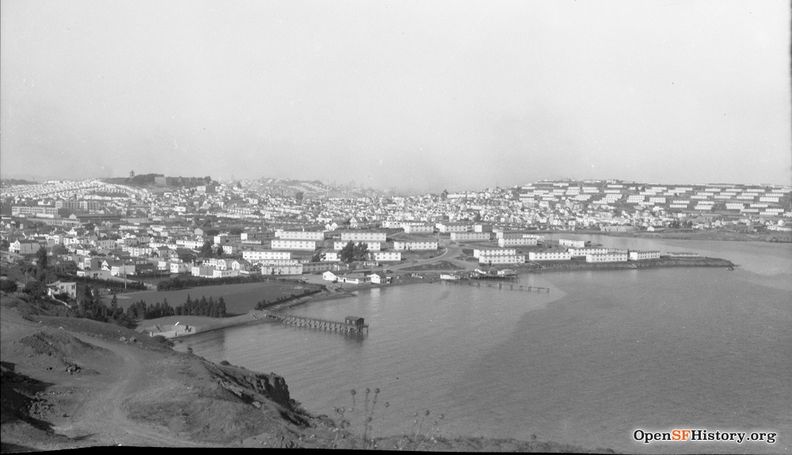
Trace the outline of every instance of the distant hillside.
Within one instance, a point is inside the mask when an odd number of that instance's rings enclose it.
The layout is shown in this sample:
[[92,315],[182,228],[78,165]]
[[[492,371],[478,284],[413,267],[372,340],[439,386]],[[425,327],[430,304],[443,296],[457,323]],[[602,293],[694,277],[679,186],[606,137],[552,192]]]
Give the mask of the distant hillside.
[[385,194],[381,191],[369,188],[361,188],[350,185],[329,185],[317,180],[302,180],[271,178],[261,178],[248,184],[248,189],[258,192],[291,197],[301,193],[307,198],[352,197],[377,197]]
[[102,179],[102,181],[109,183],[120,184],[139,187],[165,186],[170,187],[192,187],[210,184],[212,180],[210,176],[202,177],[171,177],[160,174],[140,174],[129,177],[111,178]]
[[26,185],[31,185],[36,184],[39,182],[22,179],[17,179],[11,178],[9,179],[0,179],[0,186]]

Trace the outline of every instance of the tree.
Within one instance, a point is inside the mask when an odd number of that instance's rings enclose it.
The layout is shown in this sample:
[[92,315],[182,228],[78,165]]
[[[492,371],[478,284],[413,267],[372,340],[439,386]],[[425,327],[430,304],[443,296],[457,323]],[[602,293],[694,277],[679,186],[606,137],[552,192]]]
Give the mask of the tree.
[[304,197],[304,192],[301,191],[297,191],[295,195],[295,200],[297,204],[302,204]]
[[359,261],[364,260],[368,251],[367,244],[363,243],[359,243],[355,244],[354,242],[350,241],[340,250],[339,255],[340,260],[348,264],[355,261]]
[[361,242],[354,246],[353,251],[355,260],[361,261],[365,259],[368,252],[368,248],[366,243]]
[[339,252],[339,257],[341,261],[348,264],[354,261],[354,250],[355,246],[353,242],[349,241]]
[[27,283],[24,288],[23,291],[31,296],[35,300],[42,299],[47,293],[47,289],[43,282],[36,280],[34,280]]
[[209,240],[205,241],[199,252],[199,256],[204,257],[208,257],[212,256],[212,244]]
[[40,247],[36,254],[37,260],[37,275],[40,280],[42,280],[45,278],[48,265],[48,258],[46,248]]
[[182,249],[177,249],[177,255],[179,259],[186,263],[192,262],[196,259],[196,255],[189,251],[190,250]]

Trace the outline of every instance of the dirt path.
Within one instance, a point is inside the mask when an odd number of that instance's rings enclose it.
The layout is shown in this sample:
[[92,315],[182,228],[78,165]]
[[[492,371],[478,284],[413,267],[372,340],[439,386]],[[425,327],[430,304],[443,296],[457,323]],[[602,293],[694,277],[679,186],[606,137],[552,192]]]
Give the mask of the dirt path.
[[109,350],[116,358],[116,364],[109,366],[101,374],[110,376],[92,381],[87,381],[86,400],[77,413],[67,424],[53,427],[55,432],[74,438],[86,437],[100,445],[177,446],[183,447],[200,445],[173,435],[167,428],[159,429],[128,419],[123,404],[127,398],[145,389],[152,382],[144,362],[148,362],[153,354],[134,345],[119,344],[83,335],[73,334],[84,342]]

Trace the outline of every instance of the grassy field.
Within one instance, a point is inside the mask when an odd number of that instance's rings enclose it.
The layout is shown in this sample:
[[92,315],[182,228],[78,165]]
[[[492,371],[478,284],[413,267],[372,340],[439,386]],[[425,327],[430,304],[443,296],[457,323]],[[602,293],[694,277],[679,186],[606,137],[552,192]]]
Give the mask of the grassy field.
[[460,268],[453,263],[446,261],[442,260],[437,262],[425,264],[402,268],[401,271],[413,271],[436,270],[456,270]]
[[[242,314],[254,309],[257,303],[262,300],[273,301],[278,298],[299,294],[316,286],[276,282],[259,282],[253,283],[232,284],[213,286],[204,286],[187,289],[168,291],[142,291],[118,295],[118,304],[124,308],[135,302],[142,300],[149,304],[154,304],[166,299],[171,307],[184,304],[188,295],[194,300],[203,297],[217,299],[222,296],[226,303],[227,313],[232,314]],[[109,305],[111,297],[106,295],[103,299]]]

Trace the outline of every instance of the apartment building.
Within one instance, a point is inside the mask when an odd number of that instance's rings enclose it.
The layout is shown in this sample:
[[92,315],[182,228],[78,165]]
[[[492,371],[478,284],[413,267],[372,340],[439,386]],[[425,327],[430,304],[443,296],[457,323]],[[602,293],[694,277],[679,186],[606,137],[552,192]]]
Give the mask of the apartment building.
[[660,259],[660,251],[629,251],[629,260],[634,261],[653,259]]
[[467,224],[463,223],[440,222],[435,225],[439,233],[462,233],[471,231],[471,226]]
[[291,259],[291,252],[287,251],[259,250],[261,251],[242,251],[242,258],[250,262],[255,262],[267,260],[287,260]]
[[320,231],[288,231],[279,229],[275,231],[275,237],[279,239],[290,240],[309,240],[320,241],[324,240],[324,232]]
[[385,252],[373,252],[369,253],[370,259],[377,262],[396,262],[401,261],[402,257],[400,251],[387,251]]
[[341,232],[341,241],[345,243],[345,244],[350,241],[355,242],[386,242],[386,233],[382,232],[351,231]]
[[516,249],[508,248],[500,248],[494,249],[473,249],[473,255],[475,258],[479,258],[483,256],[516,256]]
[[403,250],[408,251],[426,251],[437,250],[439,246],[437,241],[393,241],[393,249],[399,251]]
[[427,224],[423,224],[403,223],[402,227],[405,233],[433,233],[435,228],[432,226]]
[[509,264],[518,264],[525,263],[526,255],[510,255],[506,256],[495,255],[491,256],[479,256],[479,264],[486,265]]
[[490,240],[492,234],[488,232],[453,232],[453,230],[450,234],[450,239],[453,241],[483,241]]
[[506,237],[498,239],[498,244],[501,248],[509,246],[535,246],[538,244],[538,240],[535,238],[528,238],[524,237],[516,238],[509,238]]
[[595,255],[600,254],[606,254],[610,251],[606,248],[568,248],[567,250],[571,255],[573,257],[584,257],[591,254]]
[[624,252],[609,252],[605,254],[592,254],[586,255],[586,262],[589,263],[622,262],[626,262],[628,259],[628,253]]
[[544,251],[540,252],[528,252],[528,261],[552,261],[567,260],[571,260],[571,254],[567,252],[553,251]]
[[271,249],[276,250],[292,250],[311,251],[316,250],[317,242],[313,240],[293,240],[273,239],[271,242]]

